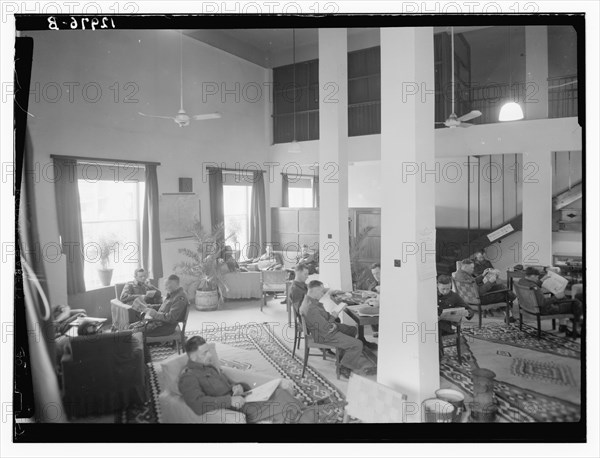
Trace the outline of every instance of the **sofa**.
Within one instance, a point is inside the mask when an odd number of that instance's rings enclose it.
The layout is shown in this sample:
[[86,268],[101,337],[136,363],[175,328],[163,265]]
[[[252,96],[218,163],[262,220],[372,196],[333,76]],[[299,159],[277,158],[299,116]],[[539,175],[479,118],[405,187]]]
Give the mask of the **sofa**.
[[[227,409],[217,409],[198,416],[185,402],[179,390],[178,383],[180,374],[187,363],[188,358],[186,354],[174,355],[156,364],[159,366],[157,373],[161,391],[159,396],[160,412],[159,422],[165,423],[246,423],[246,419],[243,413]],[[224,366],[222,366],[217,354],[215,344],[210,342],[213,364],[219,366],[225,375],[234,383],[246,383],[252,386],[259,386],[276,378],[267,374],[256,372],[250,370],[246,371]],[[290,380],[282,379],[280,387],[287,390],[293,394],[293,384]]]
[[224,281],[228,289],[224,293],[224,299],[257,299],[262,297],[261,276],[261,272],[243,272],[227,272],[224,276]]

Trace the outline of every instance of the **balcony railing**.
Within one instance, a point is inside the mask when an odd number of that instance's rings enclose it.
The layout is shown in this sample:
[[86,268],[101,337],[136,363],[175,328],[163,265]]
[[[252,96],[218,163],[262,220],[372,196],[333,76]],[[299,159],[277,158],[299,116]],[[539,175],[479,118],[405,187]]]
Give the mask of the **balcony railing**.
[[[504,103],[510,100],[519,102],[525,110],[527,103],[533,103],[536,98],[536,88],[532,84],[522,83],[512,83],[509,93],[509,85],[493,83],[485,86],[479,86],[468,88],[464,88],[457,93],[457,115],[460,116],[472,110],[479,110],[483,115],[468,122],[475,124],[485,124],[498,122],[500,109]],[[548,118],[571,117],[578,116],[578,92],[577,77],[573,75],[552,78],[548,78]],[[436,121],[442,122],[446,108],[443,104],[443,100],[441,96],[436,99]]]
[[549,105],[548,110],[548,118],[570,117],[577,116],[578,112],[578,87],[576,75],[548,78],[548,101]]

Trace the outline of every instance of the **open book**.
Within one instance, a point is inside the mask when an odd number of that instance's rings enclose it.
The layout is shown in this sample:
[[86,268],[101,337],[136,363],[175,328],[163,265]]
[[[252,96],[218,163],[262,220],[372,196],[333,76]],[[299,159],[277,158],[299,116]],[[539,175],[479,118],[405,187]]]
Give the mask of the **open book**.
[[565,288],[568,284],[568,280],[553,271],[550,270],[547,272],[548,278],[542,282],[542,287],[550,292],[554,295],[559,297],[564,295]]
[[279,385],[282,379],[278,378],[243,393],[246,403],[251,402],[263,402],[269,400],[272,395],[275,391]]

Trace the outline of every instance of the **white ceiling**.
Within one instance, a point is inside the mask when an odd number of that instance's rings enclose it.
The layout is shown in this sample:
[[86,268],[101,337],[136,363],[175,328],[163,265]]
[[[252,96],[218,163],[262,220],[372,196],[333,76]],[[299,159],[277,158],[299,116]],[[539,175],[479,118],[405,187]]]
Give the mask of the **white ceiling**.
[[[271,68],[291,63],[293,46],[293,29],[204,29],[183,31],[186,35],[266,68]],[[296,60],[301,61],[318,58],[318,28],[305,28],[296,30]],[[348,28],[348,51],[379,45],[379,28]],[[455,27],[455,33],[461,33],[481,29],[487,27]],[[434,27],[434,33],[448,32],[450,27]]]

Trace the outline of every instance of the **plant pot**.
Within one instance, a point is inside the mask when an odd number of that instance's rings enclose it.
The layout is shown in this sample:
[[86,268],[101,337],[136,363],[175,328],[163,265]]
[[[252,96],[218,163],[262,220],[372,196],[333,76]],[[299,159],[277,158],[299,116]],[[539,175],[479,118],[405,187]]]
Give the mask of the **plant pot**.
[[102,285],[103,286],[108,286],[110,285],[114,269],[110,268],[108,269],[98,269],[99,278]]
[[210,311],[217,310],[219,305],[219,296],[217,291],[206,291],[196,290],[195,299],[195,306],[197,310],[202,311]]

